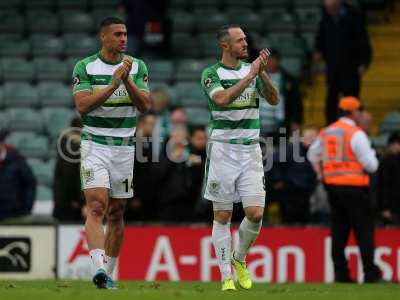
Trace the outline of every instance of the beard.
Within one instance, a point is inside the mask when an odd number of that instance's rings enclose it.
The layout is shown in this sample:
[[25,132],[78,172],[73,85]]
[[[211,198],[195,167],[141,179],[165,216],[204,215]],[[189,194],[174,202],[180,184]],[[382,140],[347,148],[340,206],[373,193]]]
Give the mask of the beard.
[[237,51],[233,53],[233,57],[237,58],[235,59],[244,60],[248,58],[248,56],[249,56],[247,51],[245,52],[241,51]]

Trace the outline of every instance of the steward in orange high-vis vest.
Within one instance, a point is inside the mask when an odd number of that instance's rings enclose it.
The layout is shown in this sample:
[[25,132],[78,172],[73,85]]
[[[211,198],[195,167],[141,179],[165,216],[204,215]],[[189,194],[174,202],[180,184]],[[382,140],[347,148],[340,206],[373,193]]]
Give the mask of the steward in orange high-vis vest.
[[378,167],[378,161],[365,132],[356,125],[360,113],[361,103],[354,97],[343,97],[339,103],[339,112],[341,116],[339,120],[322,130],[319,136],[311,146],[307,154],[308,159],[313,165],[318,177],[322,180],[326,188],[331,209],[332,259],[334,264],[335,282],[352,282],[345,254],[345,248],[351,231],[353,228],[361,254],[364,273],[364,282],[381,282],[381,272],[374,263],[374,223],[373,208],[369,190],[370,180],[368,173],[374,173]]

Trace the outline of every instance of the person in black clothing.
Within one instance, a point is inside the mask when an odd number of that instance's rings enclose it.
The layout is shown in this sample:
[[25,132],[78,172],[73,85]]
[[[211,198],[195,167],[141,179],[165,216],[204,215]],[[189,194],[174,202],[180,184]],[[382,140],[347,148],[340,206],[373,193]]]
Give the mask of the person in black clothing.
[[0,221],[6,220],[6,219],[26,216],[30,214],[34,203],[37,183],[33,173],[26,161],[24,157],[22,157],[16,149],[11,146],[4,143],[7,133],[3,130],[0,129]]
[[386,156],[384,156],[379,167],[377,177],[377,195],[380,208],[381,214],[385,222],[398,225],[400,224],[400,189],[399,185],[400,171],[400,132],[395,132],[390,137],[388,143],[388,152]]
[[338,117],[338,112],[337,108],[339,95],[346,96],[354,96],[358,98],[360,91],[360,79],[367,69],[371,62],[371,48],[367,31],[363,15],[354,7],[340,0],[325,0],[325,7],[316,38],[316,52],[314,56],[314,61],[319,61],[323,58],[326,63],[327,89],[328,88],[325,110],[327,124],[333,123]]
[[83,194],[81,190],[80,175],[80,128],[83,126],[80,118],[76,117],[71,122],[71,128],[64,133],[60,138],[54,175],[53,193],[54,201],[53,217],[60,221],[79,221],[83,219],[82,213],[82,209],[85,203]]

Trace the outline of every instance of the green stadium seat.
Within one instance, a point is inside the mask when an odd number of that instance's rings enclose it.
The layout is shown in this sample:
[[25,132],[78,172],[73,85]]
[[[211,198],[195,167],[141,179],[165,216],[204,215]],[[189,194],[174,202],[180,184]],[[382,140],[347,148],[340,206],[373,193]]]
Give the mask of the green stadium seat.
[[91,37],[81,34],[64,34],[65,48],[65,52],[68,56],[72,56],[85,57],[91,55],[95,53],[99,50],[99,44],[98,37]]
[[289,8],[292,3],[292,0],[261,0],[259,4],[261,10],[266,9],[274,9],[276,8],[285,9]]
[[57,0],[57,7],[59,10],[70,9],[86,9],[88,5],[89,0]]
[[400,112],[391,112],[386,114],[382,123],[380,126],[380,133],[389,133],[397,131],[400,131]]
[[248,32],[263,32],[264,30],[264,23],[262,19],[259,14],[250,11],[246,11],[244,12],[241,10],[229,10],[228,12],[229,22],[235,24],[239,24],[242,28]]
[[26,16],[27,28],[30,33],[57,33],[59,29],[59,23],[57,15],[50,11],[42,10],[34,10],[32,11],[28,11]]
[[101,8],[94,8],[93,12],[91,14],[94,21],[94,25],[97,29],[98,28],[102,20],[108,17],[117,17],[123,20],[125,20],[125,15],[122,14],[117,11],[118,10],[113,10]]
[[53,183],[54,173],[54,162],[52,161],[45,162],[39,159],[37,159],[31,158],[27,160],[29,166],[31,167],[34,174],[38,183],[38,184],[43,185],[50,187],[51,187]]
[[303,7],[317,7],[322,5],[322,1],[320,0],[291,0],[293,1],[293,5],[298,8]]
[[3,10],[5,11],[0,11],[0,33],[22,33],[24,30],[24,18],[22,15],[15,11],[9,11]]
[[27,10],[28,11],[34,9],[45,9],[50,10],[54,8],[55,8],[56,1],[42,0],[24,0],[25,6]]
[[29,107],[33,108],[38,106],[39,102],[37,88],[27,83],[21,82],[23,83],[10,82],[4,83],[4,103],[6,107]]
[[297,27],[296,19],[294,15],[285,11],[278,9],[269,9],[261,11],[261,15],[265,22],[265,26],[269,32],[294,32]]
[[36,191],[36,197],[35,201],[53,201],[53,194],[52,189],[46,186],[42,185],[38,185]]
[[66,33],[88,33],[93,31],[94,27],[94,22],[91,15],[85,13],[81,11],[69,10],[61,11],[60,14],[61,26],[61,30]]
[[201,60],[191,59],[183,59],[185,60],[180,60],[178,66],[177,65],[176,79],[179,81],[199,81],[201,78],[202,71],[208,66],[207,62]]
[[270,33],[262,42],[262,47],[274,48],[278,49],[282,56],[287,56],[294,57],[292,56],[300,57],[304,57],[306,48],[306,43],[300,36],[296,36],[290,33]]
[[184,106],[198,106],[203,107],[207,105],[207,99],[202,90],[200,83],[200,78],[196,83],[192,82],[181,82],[175,85],[176,95],[177,93],[177,98],[180,104]]
[[41,110],[41,115],[45,125],[45,129],[47,133],[53,141],[58,138],[59,134],[65,129],[69,127],[71,120],[77,115],[72,109],[62,108],[45,108]]
[[300,77],[302,73],[303,64],[303,60],[301,58],[295,57],[283,57],[281,60],[281,66],[290,74],[296,78],[300,78]]
[[164,82],[159,82],[155,81],[157,82],[151,82],[150,85],[150,90],[153,91],[158,89],[162,89],[166,91],[166,93],[170,96],[171,100],[171,105],[178,105],[179,103],[176,94],[176,92],[173,86],[168,84]]
[[[222,1],[223,0],[194,0],[193,2],[192,0],[191,6],[193,9],[202,8],[211,8],[218,9],[221,7]],[[206,18],[209,16],[203,16]]]
[[167,60],[153,60],[149,61],[148,66],[151,81],[160,81],[169,82],[173,80],[174,78],[174,69],[173,64],[171,61]]
[[20,33],[0,33],[0,44],[2,44],[6,42],[12,42],[21,41],[23,39],[23,35]]
[[9,119],[7,113],[5,112],[0,111],[0,128],[5,129],[7,129],[9,124],[9,120],[7,119]]
[[1,66],[3,73],[3,79],[6,81],[32,81],[34,78],[34,72],[33,65],[29,62],[24,59],[16,58],[3,58],[1,61]]
[[314,32],[316,31],[320,21],[322,17],[322,12],[321,8],[315,8],[309,7],[311,8],[299,8],[296,10],[296,14],[298,18],[300,24],[300,28],[302,32],[309,31]]
[[176,10],[185,10],[189,8],[190,6],[190,1],[188,0],[170,0],[168,6],[169,6],[169,10],[173,11]]
[[217,42],[215,34],[211,33],[202,33],[204,34],[200,34],[198,38],[202,47],[201,51],[202,55],[202,56],[216,59],[220,57],[221,53],[221,50]]
[[38,87],[39,100],[42,107],[73,107],[72,90],[71,86],[67,86],[59,82],[41,82]]
[[93,9],[100,8],[112,8],[117,9],[118,6],[121,1],[119,0],[90,0],[90,5]]
[[197,31],[200,32],[211,32],[215,33],[217,29],[221,28],[220,27],[229,23],[228,17],[224,14],[216,12],[214,13],[210,12],[209,14],[207,11],[200,10],[195,12],[194,17],[195,22]]
[[307,51],[310,52],[314,51],[315,47],[316,38],[316,34],[313,32],[304,32],[306,33],[302,33],[301,35],[305,42],[307,46]]
[[69,82],[72,83],[73,79],[72,76],[73,70],[78,61],[82,60],[84,58],[82,57],[69,57],[65,62],[65,63],[67,67],[67,74]]
[[210,113],[208,109],[204,108],[194,108],[190,107],[185,109],[188,117],[189,124],[194,125],[202,125],[207,126],[209,122],[210,118]]
[[172,34],[172,49],[174,56],[181,58],[197,58],[201,56],[200,41],[195,37],[191,35],[183,33]]
[[29,41],[25,40],[21,40],[19,41],[5,41],[1,44],[0,51],[0,56],[3,57],[27,57],[30,53],[30,45]]
[[39,57],[46,56],[44,57],[55,56],[61,56],[64,51],[64,45],[63,40],[54,36],[50,34],[34,34],[30,36],[30,40],[32,49],[32,53],[34,57]]
[[41,114],[37,111],[30,108],[11,108],[6,110],[7,114],[8,114],[10,123],[9,124],[9,129],[13,131],[31,131],[40,132],[43,130],[43,126]]
[[11,7],[12,8],[19,8],[21,6],[22,2],[22,0],[9,0],[5,1],[0,1],[0,9],[6,9]]
[[233,7],[238,8],[242,8],[240,9],[247,8],[254,9],[257,7],[258,1],[256,0],[229,0],[227,1],[225,0],[225,8],[228,9]]
[[184,11],[175,11],[170,14],[170,19],[172,20],[172,24],[173,32],[177,33],[181,32],[185,32],[189,33],[193,31],[194,27],[194,19],[192,14]]
[[35,58],[33,62],[37,79],[40,81],[65,81],[71,77],[71,73],[67,73],[67,66],[64,61],[59,60],[55,58]]
[[[4,106],[4,104],[3,91],[2,86],[0,86],[0,108],[1,110]],[[2,116],[3,115],[0,115],[0,120]],[[0,127],[1,129],[1,124],[3,123],[0,123]]]

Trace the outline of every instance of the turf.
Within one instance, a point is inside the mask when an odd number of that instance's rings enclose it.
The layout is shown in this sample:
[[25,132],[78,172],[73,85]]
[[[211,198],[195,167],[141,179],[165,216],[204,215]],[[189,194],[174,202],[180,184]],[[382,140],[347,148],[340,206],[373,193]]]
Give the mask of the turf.
[[9,300],[19,299],[30,300],[47,300],[64,299],[73,300],[122,299],[139,299],[148,300],[159,299],[163,300],[174,299],[190,300],[195,299],[207,300],[240,299],[256,299],[260,300],[267,299],[293,299],[300,300],[304,299],[311,300],[315,299],[360,300],[372,299],[376,300],[385,299],[395,300],[400,298],[400,285],[394,284],[366,285],[334,284],[330,285],[316,284],[256,284],[251,291],[240,290],[233,292],[227,292],[223,293],[219,291],[220,285],[216,283],[187,282],[183,283],[159,282],[119,282],[120,290],[96,290],[90,282],[80,281],[0,281],[0,299]]

